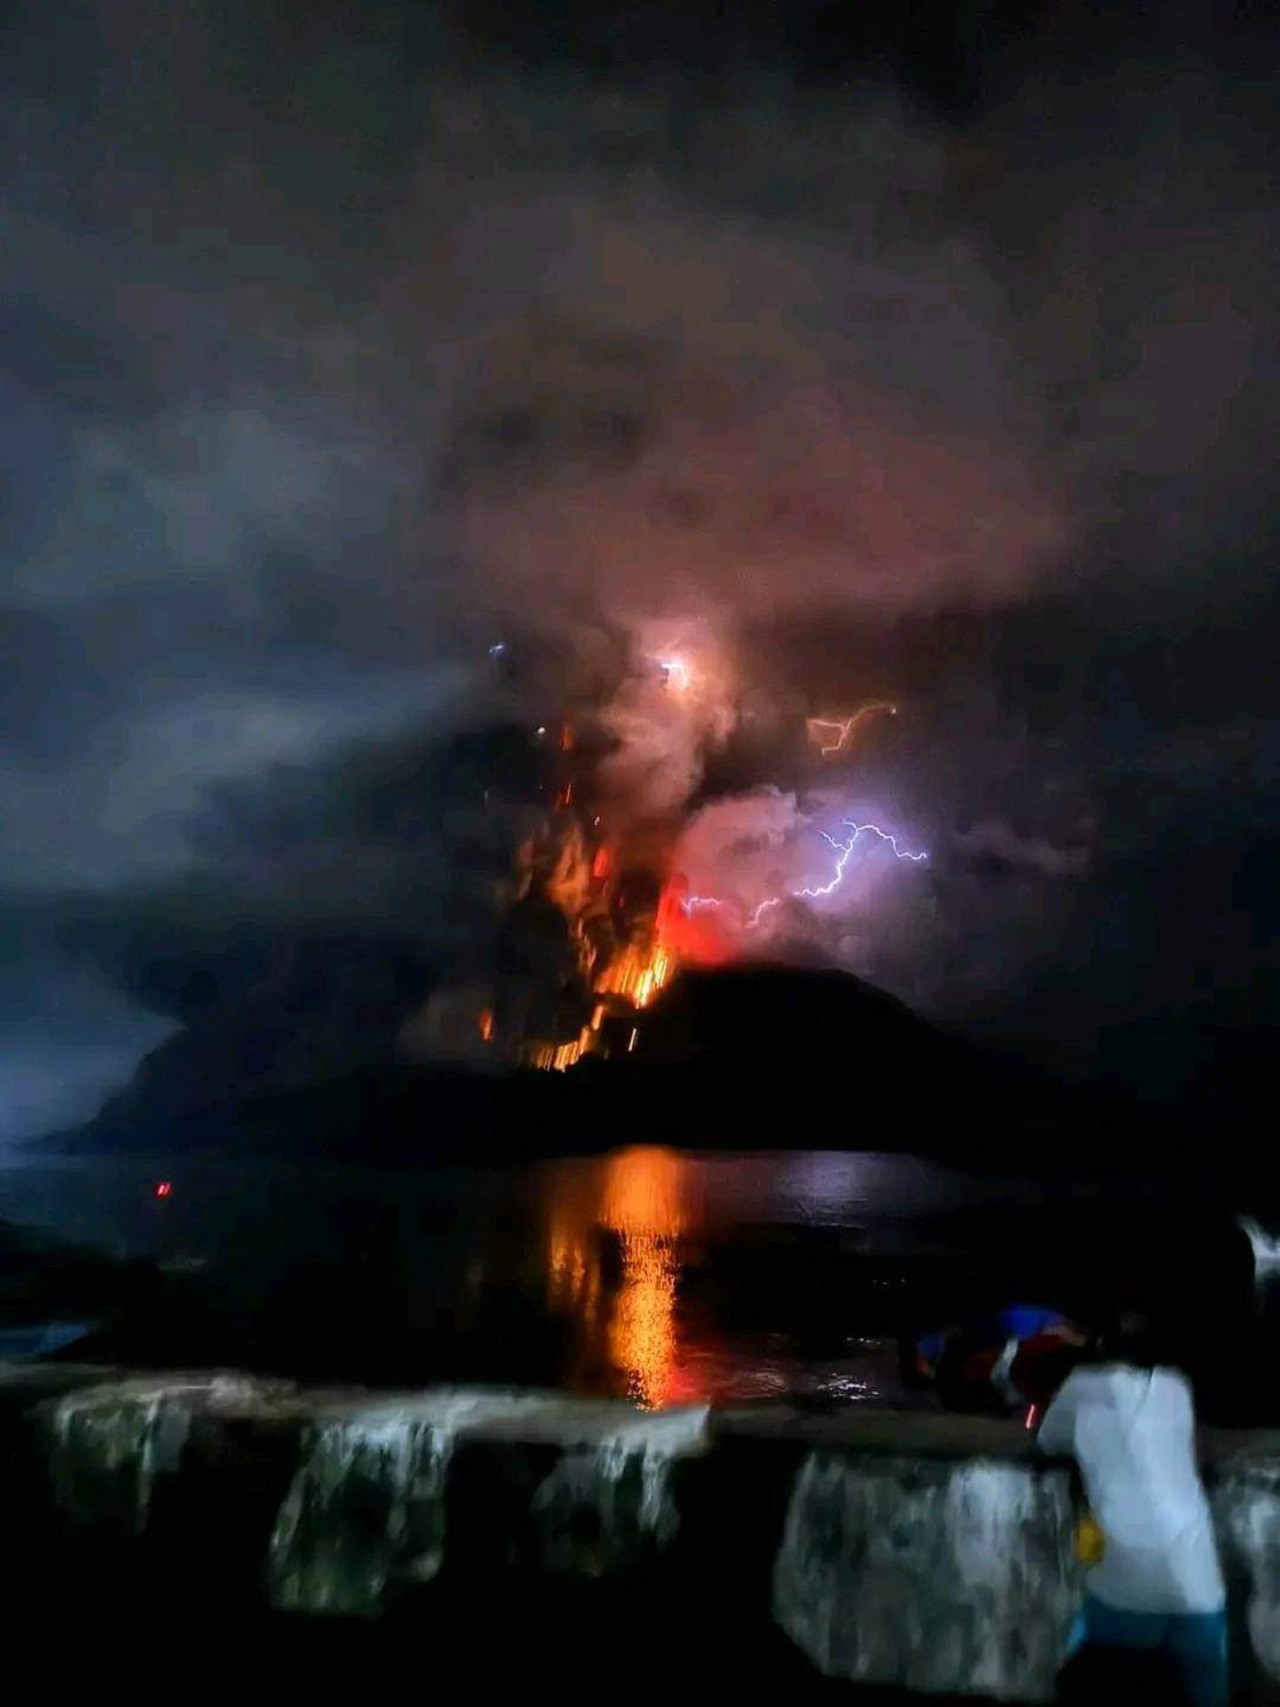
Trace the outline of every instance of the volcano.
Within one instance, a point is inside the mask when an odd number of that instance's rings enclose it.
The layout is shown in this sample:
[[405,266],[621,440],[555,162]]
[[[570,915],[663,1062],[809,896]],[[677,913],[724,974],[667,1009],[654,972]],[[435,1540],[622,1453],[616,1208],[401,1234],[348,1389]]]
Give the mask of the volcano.
[[[277,1078],[240,1071],[212,1096],[207,1063],[238,1058],[235,1015],[218,1012],[187,1026],[140,1068],[133,1085],[90,1122],[41,1142],[62,1152],[232,1155],[413,1166],[462,1161],[515,1161],[646,1143],[693,1149],[832,1149],[909,1150],[957,1159],[1030,1157],[1116,1126],[1086,1095],[993,1055],[931,1024],[885,992],[836,969],[738,965],[729,969],[685,969],[640,1018],[631,1050],[608,1058],[586,1058],[566,1073],[480,1071],[460,1064],[408,1064],[391,1056],[385,1015],[364,1038],[345,1037],[341,1070],[282,1087]],[[175,1098],[173,1086],[202,1084],[204,1099]]]

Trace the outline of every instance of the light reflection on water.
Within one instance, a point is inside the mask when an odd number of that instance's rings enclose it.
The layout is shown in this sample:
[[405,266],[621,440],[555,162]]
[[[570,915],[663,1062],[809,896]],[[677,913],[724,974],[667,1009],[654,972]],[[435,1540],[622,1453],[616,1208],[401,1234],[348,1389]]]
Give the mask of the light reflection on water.
[[[763,1170],[726,1170],[722,1161],[693,1158],[660,1148],[640,1147],[613,1154],[594,1164],[568,1163],[546,1170],[547,1278],[549,1308],[572,1320],[578,1331],[583,1384],[595,1386],[603,1364],[612,1385],[643,1409],[716,1398],[758,1399],[782,1396],[795,1388],[795,1373],[784,1345],[733,1346],[681,1308],[681,1286],[692,1245],[715,1222],[777,1213],[789,1194],[779,1194],[777,1168],[768,1169],[769,1187],[763,1190]],[[848,1157],[787,1159],[800,1177],[793,1182],[811,1215],[844,1217],[859,1197]],[[831,1398],[848,1402],[878,1397],[884,1389],[884,1346],[871,1341],[847,1363],[811,1373],[811,1383]],[[814,1164],[825,1159],[837,1164],[826,1171],[826,1192],[814,1192]],[[612,1243],[620,1269],[611,1285],[608,1271]],[[878,1377],[872,1370],[877,1354],[882,1368]]]
[[[461,1380],[563,1386],[584,1394],[625,1394],[645,1409],[704,1399],[728,1404],[775,1398],[857,1403],[899,1395],[893,1337],[906,1322],[958,1308],[948,1266],[969,1237],[953,1220],[959,1211],[998,1209],[1003,1225],[1022,1221],[1044,1195],[1043,1181],[1006,1174],[979,1175],[918,1157],[877,1153],[691,1154],[648,1147],[518,1167],[382,1170],[225,1160],[0,1158],[0,1219],[124,1256],[153,1256],[186,1290],[154,1319],[122,1318],[129,1337],[95,1350],[104,1361],[200,1360],[318,1378],[406,1384]],[[163,1200],[154,1194],[160,1177],[173,1183]]]
[[608,1335],[612,1365],[625,1377],[627,1395],[645,1409],[669,1403],[677,1354],[676,1309],[680,1264],[679,1241],[689,1225],[691,1199],[686,1161],[663,1150],[635,1149],[611,1157],[603,1178],[601,1223],[620,1238],[623,1272],[613,1305]]
[[584,1342],[598,1350],[602,1298],[606,1294],[604,1233],[616,1235],[621,1251],[621,1276],[607,1304],[602,1326],[608,1361],[632,1399],[646,1409],[669,1403],[672,1371],[677,1354],[676,1311],[680,1259],[679,1239],[692,1222],[687,1161],[662,1149],[632,1149],[607,1158],[603,1166],[589,1170],[562,1168],[548,1172],[548,1297],[551,1308],[576,1318]]

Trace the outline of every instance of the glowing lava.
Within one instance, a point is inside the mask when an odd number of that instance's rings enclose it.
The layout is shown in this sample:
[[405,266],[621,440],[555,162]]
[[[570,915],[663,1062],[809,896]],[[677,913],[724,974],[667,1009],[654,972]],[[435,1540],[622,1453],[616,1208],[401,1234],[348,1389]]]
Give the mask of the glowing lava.
[[[515,1045],[522,1060],[535,1067],[564,1072],[588,1054],[618,1054],[635,1048],[637,1018],[671,982],[683,961],[713,966],[741,952],[741,931],[756,929],[788,900],[818,901],[842,885],[859,841],[884,842],[897,859],[921,864],[928,856],[901,845],[893,833],[876,824],[844,820],[841,834],[822,838],[834,854],[830,871],[791,889],[781,871],[763,866],[796,830],[795,797],[776,790],[760,791],[786,808],[762,828],[752,828],[749,796],[738,803],[746,833],[723,849],[732,859],[752,860],[751,908],[736,894],[690,893],[686,879],[669,867],[676,824],[688,820],[706,755],[724,745],[743,716],[733,663],[700,622],[663,623],[637,633],[634,664],[581,743],[568,722],[562,723],[546,792],[555,816],[532,844],[526,864],[530,880],[563,914],[577,967],[560,971],[558,988],[545,1005],[544,1037]],[[896,717],[898,706],[886,700],[866,702],[846,717],[808,719],[807,733],[825,759],[849,749],[861,724],[881,714]],[[710,846],[704,863],[710,873],[724,872]],[[663,876],[657,909],[641,918]],[[605,842],[598,805],[604,807],[612,838]],[[594,1016],[583,1025],[584,1008],[594,997]],[[603,739],[610,744],[603,758],[593,759]]]
[[645,1008],[670,981],[676,969],[676,956],[659,939],[645,944],[633,943],[628,945],[605,969],[595,986],[597,993],[621,996],[638,1009]]
[[[615,853],[604,843],[591,852],[581,837],[567,838],[556,866],[547,881],[547,891],[568,919],[579,951],[582,974],[597,998],[590,1022],[568,1040],[541,1040],[524,1045],[524,1063],[541,1070],[566,1071],[586,1055],[609,1049],[608,1034],[601,1030],[607,1016],[645,1009],[674,977],[680,958],[676,942],[685,917],[669,885],[663,889],[652,921],[622,946],[603,948],[591,930],[607,917],[619,874]],[[635,1048],[636,1032],[633,1026],[627,1052]]]

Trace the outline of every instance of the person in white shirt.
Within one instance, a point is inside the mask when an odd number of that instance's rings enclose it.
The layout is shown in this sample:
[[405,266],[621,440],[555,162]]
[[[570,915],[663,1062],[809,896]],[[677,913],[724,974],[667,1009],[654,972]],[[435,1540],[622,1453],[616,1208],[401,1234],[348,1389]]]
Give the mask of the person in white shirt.
[[1088,1575],[1082,1640],[1101,1647],[1163,1651],[1178,1673],[1186,1700],[1195,1707],[1225,1707],[1228,1697],[1225,1590],[1208,1503],[1196,1462],[1194,1413],[1190,1385],[1178,1371],[1149,1362],[1140,1342],[1140,1326],[1130,1319],[1116,1344],[1117,1361],[1081,1365],[1070,1374],[1044,1414],[1038,1437],[1043,1450],[1077,1460],[1091,1512],[1104,1538],[1103,1558]]

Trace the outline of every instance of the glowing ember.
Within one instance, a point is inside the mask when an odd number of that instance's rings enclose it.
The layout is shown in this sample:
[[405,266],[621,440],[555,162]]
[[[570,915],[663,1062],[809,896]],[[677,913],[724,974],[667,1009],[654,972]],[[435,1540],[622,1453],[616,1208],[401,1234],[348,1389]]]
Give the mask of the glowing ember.
[[495,1017],[493,1008],[483,1008],[478,1015],[478,1030],[483,1041],[487,1042],[492,1041],[494,1033]]
[[637,1008],[645,1008],[670,981],[676,969],[674,954],[659,941],[648,945],[631,944],[607,966],[596,987],[599,993],[616,995],[624,998]]
[[[610,957],[591,979],[592,990],[598,998],[612,998],[637,1010],[645,1009],[673,979],[680,961],[671,937],[683,916],[679,903],[665,890],[651,929]],[[601,1027],[610,1009],[610,1002],[597,1000],[590,1021],[577,1038],[570,1041],[538,1041],[525,1046],[524,1057],[527,1064],[543,1070],[565,1071],[585,1056],[606,1047]],[[635,1049],[638,1033],[633,1026],[626,1052]],[[597,852],[592,869],[597,870],[603,849]]]
[[593,1028],[589,1026],[584,1028],[577,1038],[563,1043],[539,1042],[528,1046],[525,1059],[528,1065],[538,1069],[550,1071],[564,1071],[575,1064],[593,1048],[595,1040]]

